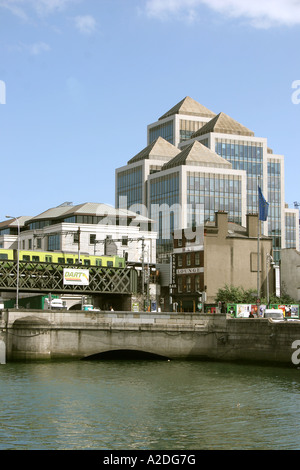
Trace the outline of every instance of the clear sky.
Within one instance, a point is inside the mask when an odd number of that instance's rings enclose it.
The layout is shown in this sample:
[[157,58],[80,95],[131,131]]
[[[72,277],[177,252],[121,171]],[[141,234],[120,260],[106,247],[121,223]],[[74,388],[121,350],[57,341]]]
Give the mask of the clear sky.
[[67,200],[74,203],[99,202],[114,205],[115,183],[115,169],[123,165],[146,146],[146,127],[188,95],[216,113],[224,112],[255,132],[255,136],[266,137],[273,153],[285,155],[285,199],[291,208],[294,201],[300,202],[300,171],[299,148],[300,108],[300,0],[0,0],[0,114],[1,184],[2,194],[0,220],[4,220],[6,215],[36,215]]

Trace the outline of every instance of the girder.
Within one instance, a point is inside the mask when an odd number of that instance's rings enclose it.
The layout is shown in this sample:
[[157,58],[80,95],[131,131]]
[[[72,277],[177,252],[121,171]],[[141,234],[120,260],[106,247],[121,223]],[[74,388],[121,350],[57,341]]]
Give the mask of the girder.
[[[131,294],[137,292],[137,273],[135,269],[129,268],[114,268],[79,265],[59,264],[38,262],[23,261],[19,261],[19,292],[42,292],[60,293],[64,292],[71,293],[85,293],[89,294],[93,293],[98,294],[102,293]],[[17,288],[17,261],[0,260],[0,291],[15,291]],[[74,269],[89,269],[89,285],[63,285],[63,268]]]

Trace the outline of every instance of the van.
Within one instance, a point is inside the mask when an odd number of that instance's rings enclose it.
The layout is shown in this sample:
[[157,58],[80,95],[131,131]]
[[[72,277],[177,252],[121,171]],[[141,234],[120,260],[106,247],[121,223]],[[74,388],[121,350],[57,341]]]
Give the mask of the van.
[[280,309],[266,309],[264,313],[264,318],[269,318],[273,320],[280,321],[284,320],[284,315],[282,310]]

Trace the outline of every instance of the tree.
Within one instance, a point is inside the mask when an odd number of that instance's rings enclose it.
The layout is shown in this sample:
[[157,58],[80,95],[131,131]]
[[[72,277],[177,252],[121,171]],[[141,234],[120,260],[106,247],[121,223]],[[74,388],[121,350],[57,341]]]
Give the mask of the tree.
[[[238,287],[225,285],[225,287],[218,290],[215,300],[215,302],[235,303],[240,304],[251,304],[256,303],[256,290],[252,289],[245,290],[244,288],[240,286]],[[269,300],[269,304],[281,304],[286,305],[293,304],[297,304],[298,302],[287,294],[283,285],[281,291],[281,296],[277,297],[273,294],[271,294]],[[267,305],[267,297],[260,297],[260,304]]]

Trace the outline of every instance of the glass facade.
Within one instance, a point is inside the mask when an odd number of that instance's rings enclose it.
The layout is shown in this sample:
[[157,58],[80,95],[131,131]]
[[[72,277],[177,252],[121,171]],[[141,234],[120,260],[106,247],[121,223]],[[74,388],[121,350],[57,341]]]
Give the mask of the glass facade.
[[163,138],[167,141],[174,145],[174,129],[173,120],[169,120],[171,121],[161,124],[149,129],[149,144],[150,144],[159,137]]
[[298,222],[297,217],[295,217],[295,214],[292,214],[286,213],[285,218],[286,241],[286,248],[295,248],[296,244],[296,225]]
[[143,173],[142,166],[138,166],[118,173],[117,176],[117,206],[118,208],[119,198],[123,196],[127,197],[127,209],[134,204],[142,204],[143,202],[142,198],[143,180]]
[[205,123],[197,121],[187,120],[180,120],[180,142],[182,142],[191,138],[192,134],[202,127]]
[[229,139],[216,139],[215,149],[216,153],[230,162],[233,169],[244,170],[247,172],[247,213],[257,213],[258,209],[258,197],[257,193],[258,181],[258,177],[262,177],[263,173],[263,150],[262,143],[243,142]]
[[[205,221],[215,221],[215,211],[224,211],[228,212],[228,220],[240,224],[242,223],[242,189],[241,176],[226,175],[222,174],[194,172],[187,172],[187,203],[191,209],[188,213],[188,219],[187,223],[188,227],[196,226]],[[199,215],[199,209],[204,212]]]
[[268,200],[269,204],[268,223],[268,230],[269,236],[272,236],[273,242],[273,258],[277,263],[280,259],[280,250],[282,245],[281,238],[282,234],[281,233],[281,165],[279,161],[275,159],[269,158],[268,161]]
[[172,248],[172,236],[174,229],[178,229],[179,205],[179,177],[178,172],[163,176],[150,180],[150,218],[157,221],[157,225],[156,229],[158,233],[157,248],[157,253],[158,257],[163,256],[163,253],[170,253]]

